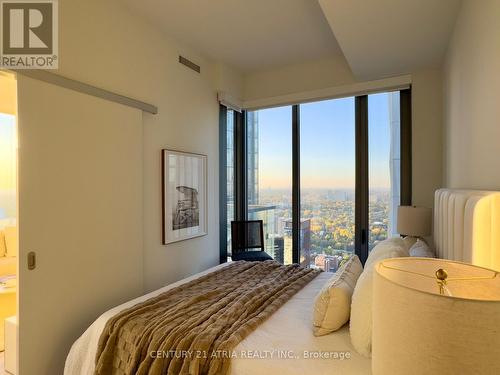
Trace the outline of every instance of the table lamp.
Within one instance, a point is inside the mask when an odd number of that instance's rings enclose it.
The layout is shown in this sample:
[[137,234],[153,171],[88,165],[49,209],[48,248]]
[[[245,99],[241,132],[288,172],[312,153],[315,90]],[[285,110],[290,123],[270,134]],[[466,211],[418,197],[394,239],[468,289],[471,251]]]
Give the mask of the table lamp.
[[389,375],[412,374],[417,375],[438,374],[442,375],[471,374],[500,374],[500,274],[496,271],[468,264],[440,259],[426,258],[395,258],[384,260],[375,265],[373,292],[373,313],[372,370],[374,375]]
[[421,239],[432,234],[432,210],[428,208],[412,206],[398,206],[397,225],[397,232],[400,234]]

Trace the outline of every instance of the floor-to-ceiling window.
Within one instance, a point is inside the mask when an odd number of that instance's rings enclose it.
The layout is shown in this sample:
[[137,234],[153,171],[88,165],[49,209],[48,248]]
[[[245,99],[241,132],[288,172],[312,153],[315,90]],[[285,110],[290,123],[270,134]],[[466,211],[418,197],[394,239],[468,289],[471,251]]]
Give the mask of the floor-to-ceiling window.
[[247,138],[246,146],[247,184],[247,216],[249,220],[263,220],[265,251],[275,259],[285,264],[292,263],[292,161],[292,132],[291,128],[292,110],[291,106],[281,107],[247,112],[246,130]]
[[17,202],[16,197],[16,175],[17,171],[16,166],[17,148],[16,121],[14,115],[4,113],[0,113],[0,202],[0,230],[4,230],[6,226],[15,226],[17,214],[16,207]]
[[336,270],[343,259],[354,253],[355,201],[355,115],[354,97],[304,104],[300,106],[300,209],[301,216],[300,231],[301,242],[300,255],[300,264],[316,266],[326,270]]
[[[407,90],[386,92],[250,111],[232,117],[241,119],[240,131],[231,133],[231,119],[227,120],[227,136],[233,140],[233,148],[227,157],[227,184],[236,187],[235,179],[243,181],[244,188],[237,188],[232,197],[227,193],[226,209],[235,204],[238,219],[263,220],[265,249],[273,258],[285,264],[297,262],[306,267],[316,267],[333,272],[353,253],[357,253],[364,262],[371,249],[386,238],[396,235],[397,205],[411,203],[411,91]],[[238,155],[238,147],[244,151],[230,173],[230,156]],[[232,216],[228,213],[227,224]],[[227,151],[230,144],[227,139]]]

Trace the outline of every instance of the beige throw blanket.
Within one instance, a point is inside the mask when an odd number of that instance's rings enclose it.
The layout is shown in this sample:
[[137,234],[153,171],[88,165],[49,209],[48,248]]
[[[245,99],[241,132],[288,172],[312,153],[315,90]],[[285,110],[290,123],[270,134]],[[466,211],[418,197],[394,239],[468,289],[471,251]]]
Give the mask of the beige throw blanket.
[[108,321],[100,338],[96,358],[96,375],[104,375],[147,374],[151,375],[204,374],[227,374],[231,356],[239,355],[231,350],[299,290],[318,275],[319,271],[303,268],[296,265],[285,266],[273,261],[264,262],[235,262],[221,269],[179,286],[137,305],[123,311]]

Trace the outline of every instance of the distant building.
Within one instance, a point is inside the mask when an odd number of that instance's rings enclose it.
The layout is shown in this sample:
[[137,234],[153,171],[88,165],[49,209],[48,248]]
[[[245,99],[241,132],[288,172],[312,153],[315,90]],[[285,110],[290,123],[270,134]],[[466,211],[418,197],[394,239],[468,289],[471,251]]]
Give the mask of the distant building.
[[389,224],[388,233],[389,237],[397,236],[397,208],[400,204],[400,186],[401,178],[400,174],[401,154],[400,155],[401,149],[399,140],[400,138],[400,97],[399,92],[394,92],[389,95],[388,102],[389,110],[389,118],[391,138],[390,147],[390,190],[389,213]]
[[[311,219],[301,219],[300,224],[300,264],[304,266],[309,267],[311,263]],[[293,263],[293,241],[292,234],[293,232],[292,219],[282,219],[281,227],[283,228],[284,248],[284,260],[285,264]]]
[[247,194],[248,204],[251,205],[259,204],[259,130],[258,111],[247,111],[247,142],[246,146],[247,150]]
[[226,191],[227,209],[226,213],[227,217],[227,249],[230,254],[232,250],[231,237],[231,221],[235,220],[234,213],[234,202],[235,198],[234,191],[234,174],[235,170],[234,165],[234,117],[232,111],[228,111],[227,122],[227,128],[226,141],[227,153],[226,180]]
[[274,238],[274,254],[273,258],[277,261],[281,263],[284,263],[284,238],[279,236]]
[[318,268],[319,268],[326,272],[336,272],[339,266],[340,260],[338,256],[333,256],[324,254],[320,254],[315,257],[314,261],[314,265]]

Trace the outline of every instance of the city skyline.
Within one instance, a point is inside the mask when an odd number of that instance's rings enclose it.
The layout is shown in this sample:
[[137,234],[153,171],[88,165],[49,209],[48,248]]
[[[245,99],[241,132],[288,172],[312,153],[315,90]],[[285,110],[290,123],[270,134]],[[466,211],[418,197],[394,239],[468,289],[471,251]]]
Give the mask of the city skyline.
[[[355,212],[354,191],[350,189],[304,189],[301,193],[301,207],[300,211],[301,225],[300,264],[314,266],[334,271],[348,255],[354,253],[355,237]],[[260,191],[259,203],[248,207],[250,214],[249,218],[263,220],[265,236],[265,249],[274,258],[287,264],[292,262],[292,236],[291,232],[292,202],[291,196],[285,189],[269,189]],[[389,230],[390,220],[389,214],[390,189],[372,189],[369,195],[369,249],[390,236]]]

